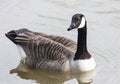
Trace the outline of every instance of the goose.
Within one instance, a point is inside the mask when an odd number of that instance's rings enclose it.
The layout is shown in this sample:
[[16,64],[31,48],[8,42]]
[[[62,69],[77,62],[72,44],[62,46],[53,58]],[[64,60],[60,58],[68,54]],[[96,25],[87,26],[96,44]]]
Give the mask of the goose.
[[60,43],[49,38],[45,38],[45,37],[41,35],[37,35],[33,33],[32,33],[27,29],[25,29],[13,30],[5,34],[10,40],[16,44],[16,45],[21,47],[21,53],[24,53],[21,55],[25,55],[24,63],[28,66],[32,68],[40,69],[49,71],[62,72],[84,72],[93,70],[96,68],[96,64],[94,59],[90,54],[87,49],[87,22],[85,16],[82,14],[76,14],[72,16],[71,24],[69,28],[67,30],[69,31],[75,29],[79,30],[78,31],[78,35],[77,46],[76,52],[74,52],[68,47]]

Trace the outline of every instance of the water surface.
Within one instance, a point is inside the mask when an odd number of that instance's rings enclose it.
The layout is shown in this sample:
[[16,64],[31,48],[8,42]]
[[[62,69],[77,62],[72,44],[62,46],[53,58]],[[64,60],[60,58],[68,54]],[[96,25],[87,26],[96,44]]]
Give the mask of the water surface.
[[[60,75],[59,76],[57,72],[52,75],[53,73],[35,71],[27,68],[28,73],[23,71],[27,69],[26,68],[23,64],[22,66],[24,70],[19,69],[17,68],[21,63],[20,61],[21,59],[18,53],[16,46],[4,36],[5,33],[13,29],[26,28],[27,28],[31,30],[50,34],[64,36],[73,40],[76,41],[77,35],[77,34],[76,30],[68,32],[66,29],[69,27],[71,18],[73,14],[78,13],[82,13],[86,16],[88,25],[88,48],[90,53],[92,54],[96,61],[97,65],[96,73],[95,78],[91,84],[119,84],[120,80],[120,47],[120,37],[119,39],[120,33],[120,4],[119,6],[120,1],[118,0],[86,0],[31,0],[0,0],[0,54],[0,67],[1,65],[0,74],[1,72],[0,79],[0,84],[35,84],[39,82],[41,84],[60,84],[64,83],[73,84],[73,82],[77,84],[78,84],[77,77],[77,75],[72,75],[64,74]],[[57,75],[55,79],[54,75]],[[40,76],[38,75],[43,74]]]

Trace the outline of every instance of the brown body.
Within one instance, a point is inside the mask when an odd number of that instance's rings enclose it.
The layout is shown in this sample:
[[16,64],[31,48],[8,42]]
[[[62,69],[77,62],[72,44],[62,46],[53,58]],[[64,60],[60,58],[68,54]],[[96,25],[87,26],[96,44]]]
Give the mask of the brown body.
[[33,32],[26,29],[19,29],[21,30],[11,31],[5,35],[9,37],[7,38],[11,38],[8,36],[13,36],[9,34],[11,34],[15,35],[15,33],[17,34],[14,39],[14,43],[16,43],[16,44],[21,46],[24,50],[26,55],[25,61],[25,65],[26,64],[31,67],[33,68],[37,68],[50,71],[65,71],[65,68],[64,68],[66,64],[66,62],[72,59],[73,59],[74,54],[77,47],[76,42],[73,41],[64,37],[48,35],[41,33]]

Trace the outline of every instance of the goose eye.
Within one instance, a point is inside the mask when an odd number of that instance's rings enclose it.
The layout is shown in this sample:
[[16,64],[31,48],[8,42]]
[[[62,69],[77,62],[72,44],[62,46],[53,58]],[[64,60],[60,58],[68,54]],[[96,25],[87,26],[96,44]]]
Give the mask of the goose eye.
[[78,22],[80,20],[77,18],[75,18],[75,22]]

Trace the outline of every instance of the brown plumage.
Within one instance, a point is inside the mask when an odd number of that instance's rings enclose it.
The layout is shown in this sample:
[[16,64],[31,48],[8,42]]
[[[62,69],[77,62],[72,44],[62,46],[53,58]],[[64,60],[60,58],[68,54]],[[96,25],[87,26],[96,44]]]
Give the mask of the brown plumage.
[[28,32],[37,36],[41,36],[52,40],[57,42],[65,46],[74,52],[76,51],[77,47],[77,43],[76,42],[65,37],[59,36],[50,35],[43,33],[38,32],[40,33],[37,32],[29,31]]
[[[25,62],[27,65],[33,68],[37,68],[46,70],[51,71],[64,71],[64,67],[66,62],[68,61],[66,60],[72,59],[72,58],[74,55],[74,50],[71,49],[70,43],[71,43],[76,46],[74,42],[72,41],[70,42],[69,39],[65,40],[67,38],[56,36],[48,36],[44,34],[43,36],[42,34],[33,32],[26,29],[19,29],[21,30],[12,31],[5,35],[7,36],[11,34],[16,35],[15,39],[14,37],[13,40],[14,38],[14,43],[19,44],[24,50],[26,55]],[[60,40],[60,44],[59,42]],[[49,37],[51,38],[48,38]]]

